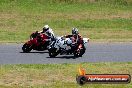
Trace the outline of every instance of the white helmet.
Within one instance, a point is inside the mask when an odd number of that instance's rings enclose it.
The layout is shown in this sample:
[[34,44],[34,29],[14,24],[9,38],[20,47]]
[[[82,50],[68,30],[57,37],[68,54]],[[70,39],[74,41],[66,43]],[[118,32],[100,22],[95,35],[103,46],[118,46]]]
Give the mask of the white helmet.
[[49,28],[48,24],[47,26],[46,24],[43,28],[43,31],[47,31]]

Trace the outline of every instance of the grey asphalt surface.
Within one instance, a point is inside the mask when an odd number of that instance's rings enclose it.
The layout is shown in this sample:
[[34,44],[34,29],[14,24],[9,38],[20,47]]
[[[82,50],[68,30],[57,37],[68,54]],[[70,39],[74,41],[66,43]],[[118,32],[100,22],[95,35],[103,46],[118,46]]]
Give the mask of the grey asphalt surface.
[[22,53],[22,49],[21,51],[22,44],[0,44],[0,64],[38,64],[55,63],[72,63],[89,62],[131,62],[132,60],[132,43],[89,43],[85,54],[81,57],[77,58],[73,58],[73,56],[71,55],[59,55],[55,58],[49,58],[48,53],[48,51],[31,51],[31,53]]

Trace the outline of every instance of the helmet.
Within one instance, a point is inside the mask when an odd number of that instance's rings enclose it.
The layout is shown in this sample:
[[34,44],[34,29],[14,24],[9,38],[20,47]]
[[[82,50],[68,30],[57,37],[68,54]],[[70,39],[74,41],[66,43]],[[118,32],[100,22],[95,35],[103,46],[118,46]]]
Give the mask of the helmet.
[[46,32],[49,28],[48,24],[47,26],[46,24],[43,28],[43,32]]
[[72,34],[75,35],[79,34],[78,33],[78,29],[77,28],[73,28],[72,30]]

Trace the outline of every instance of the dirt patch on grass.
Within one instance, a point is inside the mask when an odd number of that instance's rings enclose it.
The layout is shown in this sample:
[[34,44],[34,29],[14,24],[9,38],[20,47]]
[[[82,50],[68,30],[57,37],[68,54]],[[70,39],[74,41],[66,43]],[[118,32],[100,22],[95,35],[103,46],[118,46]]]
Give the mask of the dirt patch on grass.
[[10,19],[14,19],[19,15],[17,14],[5,13],[0,13],[0,19],[5,19],[6,20]]
[[121,11],[113,13],[98,11],[95,12],[91,11],[83,12],[82,10],[82,12],[74,13],[59,13],[61,12],[53,13],[54,12],[43,14],[44,15],[35,16],[33,17],[37,17],[39,19],[43,19],[49,21],[47,20],[58,19],[58,18],[61,19],[69,19],[78,20],[93,19],[109,19],[120,18],[124,18],[128,19],[132,18],[132,12],[128,11],[125,12]]
[[127,19],[132,18],[132,12],[119,12],[111,14],[112,13],[106,13],[99,11],[101,12],[98,11],[96,12],[83,12],[77,13],[67,14],[63,15],[63,14],[59,16],[63,16],[68,19],[80,20],[89,19],[108,19],[121,18],[126,18]]
[[[9,72],[4,75],[0,78],[0,84],[3,85],[9,86],[12,85],[17,85],[21,86],[34,85],[44,84],[48,84],[48,83],[44,78],[42,75],[38,75],[35,73],[36,74],[32,74],[35,72],[30,71],[24,72],[26,71],[13,71]],[[42,78],[44,79],[39,79]]]
[[[41,67],[44,65],[38,65],[39,66],[39,70],[37,66],[37,65],[33,65],[37,67],[32,67],[30,64],[29,67],[25,67],[24,65],[9,67],[8,66],[8,73],[7,71],[4,75],[0,75],[0,85],[5,86],[11,88],[9,87],[16,88],[24,88],[28,87],[37,88],[41,86],[45,88],[47,86],[49,88],[49,87],[54,88],[52,87],[57,88],[68,87],[70,84],[70,88],[73,84],[74,85],[76,86],[73,88],[76,88],[77,87],[75,78],[77,73],[78,73],[77,70],[75,70],[79,64],[73,64],[69,65],[60,65],[63,67],[55,67],[55,65],[49,65],[45,66],[42,70]],[[130,62],[126,63],[82,63],[83,68],[86,69],[86,73],[91,74],[98,73],[96,74],[107,73],[105,74],[109,73],[113,74],[114,73],[130,74],[131,76],[132,70],[130,70],[132,67],[132,63],[128,63]],[[6,67],[3,67],[3,69],[7,69]],[[130,87],[131,85],[132,84],[127,85]],[[90,85],[94,87],[96,86],[92,85]],[[111,84],[110,86],[112,86]],[[124,86],[126,86],[125,84]],[[115,88],[114,86],[113,88]]]
[[[33,70],[29,70],[21,71],[13,70],[9,72],[2,76],[1,75],[0,81],[0,85],[10,86],[13,85],[23,86],[27,86],[31,85],[29,86],[42,85],[51,85],[57,81],[63,80],[61,81],[66,82],[73,82],[76,80],[73,80],[74,78],[70,76],[66,76],[66,77],[61,73],[60,72],[56,74],[51,74],[54,73],[54,72],[49,71],[51,70],[47,71]],[[48,73],[50,74],[47,74]]]

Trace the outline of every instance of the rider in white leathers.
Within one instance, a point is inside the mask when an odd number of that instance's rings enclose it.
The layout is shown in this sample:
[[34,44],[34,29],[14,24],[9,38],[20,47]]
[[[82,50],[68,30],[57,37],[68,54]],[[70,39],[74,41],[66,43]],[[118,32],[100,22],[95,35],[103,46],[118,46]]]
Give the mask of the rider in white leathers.
[[49,38],[53,38],[54,36],[54,34],[51,28],[47,25],[46,24],[43,28],[43,30],[38,33],[45,33]]
[[54,38],[54,33],[51,28],[47,25],[46,24],[43,28],[43,30],[38,32],[37,30],[36,32],[31,34],[30,38],[32,39],[35,38],[41,34],[43,34],[43,33],[47,35],[49,38],[50,39]]

